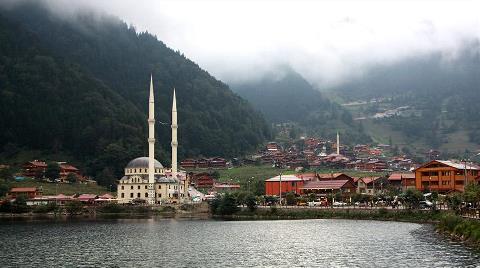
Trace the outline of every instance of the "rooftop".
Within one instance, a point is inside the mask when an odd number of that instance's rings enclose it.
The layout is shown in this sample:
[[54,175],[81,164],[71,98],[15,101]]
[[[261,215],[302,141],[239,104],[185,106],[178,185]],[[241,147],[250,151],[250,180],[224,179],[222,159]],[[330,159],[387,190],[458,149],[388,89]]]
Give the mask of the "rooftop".
[[296,175],[280,175],[266,180],[266,182],[271,182],[280,181],[281,178],[281,181],[302,181],[302,179],[297,177]]

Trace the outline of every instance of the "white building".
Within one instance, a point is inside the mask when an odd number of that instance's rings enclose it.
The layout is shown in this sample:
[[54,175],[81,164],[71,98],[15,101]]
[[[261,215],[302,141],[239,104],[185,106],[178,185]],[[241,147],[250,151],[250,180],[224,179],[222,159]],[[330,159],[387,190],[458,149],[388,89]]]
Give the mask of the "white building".
[[155,121],[154,116],[154,105],[153,82],[151,77],[149,104],[149,116],[148,120],[149,128],[149,136],[148,140],[149,146],[149,156],[136,158],[129,162],[125,168],[125,175],[120,179],[117,187],[118,199],[118,203],[128,203],[134,201],[144,201],[150,204],[157,204],[177,202],[188,197],[188,179],[185,172],[177,170],[177,119],[176,100],[175,89],[173,94],[172,115],[172,169],[165,169],[161,163],[154,158],[154,152],[155,136],[154,125]]

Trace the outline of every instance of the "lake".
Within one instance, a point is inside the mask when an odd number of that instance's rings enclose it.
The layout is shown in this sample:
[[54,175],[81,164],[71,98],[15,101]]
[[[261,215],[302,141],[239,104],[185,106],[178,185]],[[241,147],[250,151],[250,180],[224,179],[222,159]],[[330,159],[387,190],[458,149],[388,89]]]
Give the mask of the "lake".
[[49,267],[53,266],[108,267],[306,267],[475,267],[480,264],[480,253],[466,247],[459,243],[451,241],[434,232],[432,225],[394,222],[342,220],[290,220],[268,221],[223,221],[201,220],[149,219],[126,219],[122,220],[90,221],[0,223],[0,267]]

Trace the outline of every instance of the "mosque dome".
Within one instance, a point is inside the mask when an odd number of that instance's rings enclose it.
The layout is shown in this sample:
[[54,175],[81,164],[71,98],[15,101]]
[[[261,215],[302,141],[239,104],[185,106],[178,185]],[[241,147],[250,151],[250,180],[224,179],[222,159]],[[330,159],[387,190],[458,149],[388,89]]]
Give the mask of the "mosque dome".
[[[127,164],[126,168],[148,168],[149,158],[147,157],[139,157],[132,160]],[[155,159],[154,160],[154,167],[163,169],[163,165],[160,162]]]

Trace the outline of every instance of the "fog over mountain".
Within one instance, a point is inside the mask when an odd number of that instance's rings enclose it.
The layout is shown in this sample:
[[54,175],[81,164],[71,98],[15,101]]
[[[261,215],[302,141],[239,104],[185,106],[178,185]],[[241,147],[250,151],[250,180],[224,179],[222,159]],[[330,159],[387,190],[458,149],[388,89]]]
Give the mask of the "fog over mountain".
[[[139,30],[153,33],[170,47],[183,53],[217,77],[226,82],[237,82],[262,78],[264,73],[275,71],[278,66],[288,65],[317,87],[331,86],[361,75],[373,65],[395,63],[406,58],[420,56],[432,53],[442,53],[445,63],[455,58],[458,51],[465,42],[480,38],[480,25],[478,13],[480,5],[478,1],[205,1],[103,0],[68,1],[64,0],[45,0],[52,9],[66,17],[79,9],[89,8],[115,15],[133,25]],[[20,1],[7,0],[3,3],[11,4]]]

